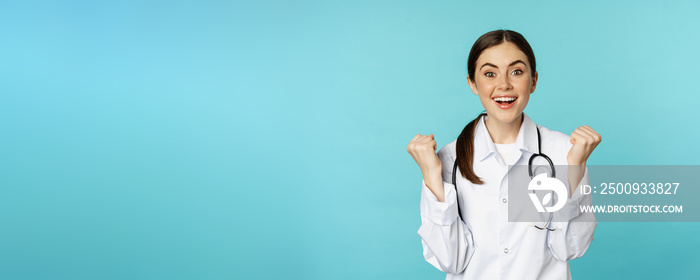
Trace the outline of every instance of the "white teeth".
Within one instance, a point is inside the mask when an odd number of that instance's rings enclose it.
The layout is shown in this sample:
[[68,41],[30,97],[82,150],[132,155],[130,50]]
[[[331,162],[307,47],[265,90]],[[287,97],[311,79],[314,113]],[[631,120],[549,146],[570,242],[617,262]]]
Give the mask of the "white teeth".
[[493,100],[499,102],[499,101],[506,102],[514,101],[517,98],[513,97],[496,97],[498,98],[494,98]]

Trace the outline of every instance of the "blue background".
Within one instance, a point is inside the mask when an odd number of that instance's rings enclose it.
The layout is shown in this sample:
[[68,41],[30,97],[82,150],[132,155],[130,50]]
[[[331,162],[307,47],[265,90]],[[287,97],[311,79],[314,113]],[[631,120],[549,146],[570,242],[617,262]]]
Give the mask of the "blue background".
[[[527,1],[127,1],[5,1],[0,8],[0,279],[385,279],[443,279],[445,275],[424,261],[418,229],[421,174],[405,147],[415,134],[435,134],[439,148],[455,139],[465,124],[483,109],[467,86],[465,65],[470,47],[482,33],[501,28],[517,30],[529,40],[536,54],[540,82],[525,111],[537,123],[568,134],[580,125],[589,124],[605,138],[588,164],[698,164],[698,102],[700,7],[699,1],[548,1],[536,3]],[[583,258],[571,261],[573,278],[690,279],[700,278],[699,223],[599,223],[592,246]]]

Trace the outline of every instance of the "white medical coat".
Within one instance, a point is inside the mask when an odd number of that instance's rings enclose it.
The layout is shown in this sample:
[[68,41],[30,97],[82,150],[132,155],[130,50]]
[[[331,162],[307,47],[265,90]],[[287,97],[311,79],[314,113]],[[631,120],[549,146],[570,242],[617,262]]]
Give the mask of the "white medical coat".
[[[592,241],[597,222],[593,213],[578,214],[578,205],[591,204],[591,195],[581,195],[578,189],[561,210],[554,212],[555,217],[560,213],[573,218],[567,222],[552,222],[550,227],[559,229],[553,232],[537,229],[527,222],[508,222],[508,187],[506,182],[508,167],[499,157],[482,117],[475,128],[473,167],[476,175],[484,181],[484,185],[476,185],[462,177],[457,168],[457,181],[461,212],[464,222],[458,216],[455,187],[451,182],[453,166],[456,156],[456,140],[442,147],[437,154],[442,163],[442,172],[445,201],[440,203],[423,180],[420,205],[421,223],[418,233],[422,240],[424,259],[447,275],[446,279],[516,279],[520,280],[537,279],[571,279],[568,261],[583,256]],[[542,152],[548,155],[555,165],[567,165],[567,155],[572,146],[568,135],[539,126],[542,144]],[[536,124],[524,114],[523,121],[515,143],[521,154],[518,158],[517,165],[527,165],[530,156],[538,150]],[[580,184],[589,184],[587,169]],[[565,182],[568,190],[569,183]]]

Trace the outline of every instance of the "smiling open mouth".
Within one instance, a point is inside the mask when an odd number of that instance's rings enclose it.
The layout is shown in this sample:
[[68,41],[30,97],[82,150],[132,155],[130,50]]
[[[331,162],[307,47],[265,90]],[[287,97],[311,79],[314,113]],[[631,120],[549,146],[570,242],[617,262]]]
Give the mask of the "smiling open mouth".
[[518,98],[516,97],[497,97],[492,99],[499,104],[503,104],[503,105],[507,104],[511,104]]

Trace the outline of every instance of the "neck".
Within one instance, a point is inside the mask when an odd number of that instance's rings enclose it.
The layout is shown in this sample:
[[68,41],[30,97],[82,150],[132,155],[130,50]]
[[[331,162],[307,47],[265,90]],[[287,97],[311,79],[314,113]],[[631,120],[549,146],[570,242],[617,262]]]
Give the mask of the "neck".
[[517,136],[524,118],[523,114],[522,114],[513,121],[508,123],[498,121],[494,118],[487,118],[485,122],[488,131],[494,143],[499,144],[506,144],[515,143]]

